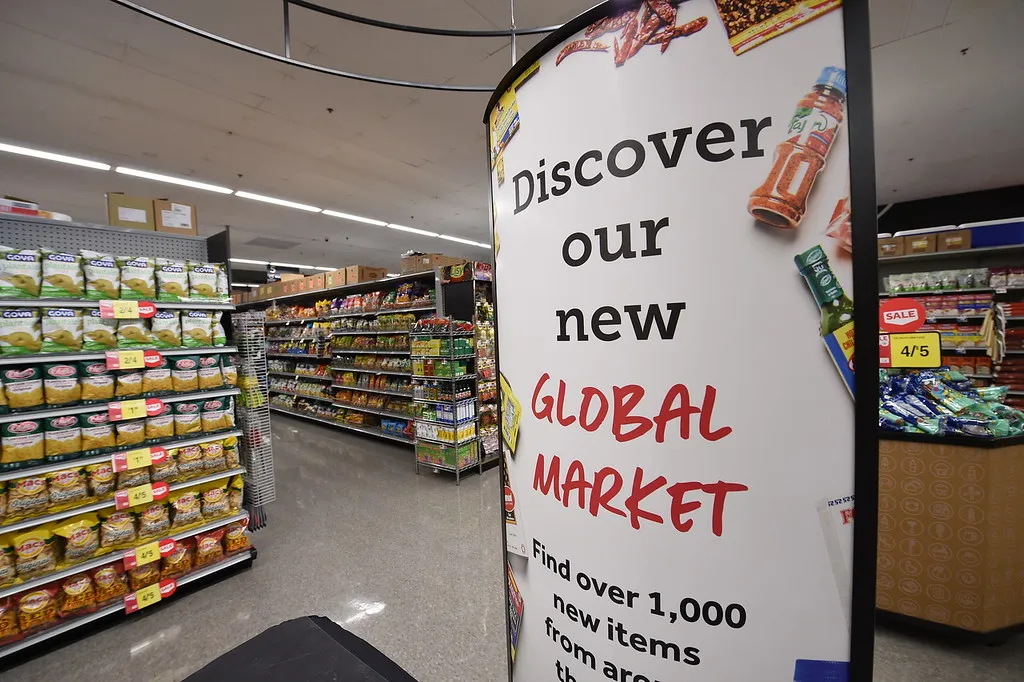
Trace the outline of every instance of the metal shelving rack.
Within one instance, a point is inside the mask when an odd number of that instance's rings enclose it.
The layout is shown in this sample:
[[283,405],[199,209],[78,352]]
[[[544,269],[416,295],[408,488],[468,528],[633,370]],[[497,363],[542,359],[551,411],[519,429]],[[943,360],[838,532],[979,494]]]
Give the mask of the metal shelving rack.
[[[436,471],[447,471],[455,474],[456,484],[460,484],[463,471],[482,464],[477,441],[476,373],[452,374],[462,361],[475,368],[477,360],[473,342],[474,331],[460,332],[453,330],[450,322],[447,331],[410,331],[411,349],[422,351],[410,354],[413,361],[413,403],[417,405],[416,426],[416,472],[423,466]],[[448,375],[416,374],[416,362],[438,361],[447,364]],[[460,340],[468,340],[469,351],[456,347]],[[428,418],[423,415],[431,410],[434,418]],[[434,382],[437,386],[430,386],[425,382]]]

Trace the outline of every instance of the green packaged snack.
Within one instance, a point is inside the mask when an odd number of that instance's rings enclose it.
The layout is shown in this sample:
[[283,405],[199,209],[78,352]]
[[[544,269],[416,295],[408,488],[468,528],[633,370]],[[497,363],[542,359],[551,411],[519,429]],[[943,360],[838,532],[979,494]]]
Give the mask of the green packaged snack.
[[222,319],[223,313],[220,311],[212,311],[213,318],[212,339],[212,345],[216,347],[221,347],[225,346],[227,341],[225,328],[222,323]]
[[45,454],[43,420],[28,419],[9,422],[0,425],[0,441],[3,445],[0,449],[0,468],[5,470],[22,467],[32,463],[41,463]]
[[178,312],[171,310],[158,310],[151,319],[151,338],[156,348],[161,349],[179,348],[182,344],[181,333],[181,327]]
[[156,263],[157,300],[162,301],[176,302],[186,300],[188,296],[188,284],[189,278],[186,262],[157,258]]
[[79,456],[82,450],[82,440],[80,424],[80,417],[85,415],[61,415],[43,419],[44,431],[45,459],[50,462],[64,461]]
[[87,250],[83,250],[81,254],[83,271],[85,280],[85,297],[90,300],[97,300],[116,299],[120,298],[121,283],[119,266],[112,255]]
[[234,358],[230,355],[225,353],[221,355],[221,369],[224,382],[227,386],[234,387],[238,385],[238,380],[237,369]]
[[81,351],[83,342],[83,313],[81,309],[71,308],[43,308],[41,314],[42,348],[43,353],[72,352]]
[[64,363],[48,363],[43,365],[43,384],[46,406],[52,407],[75,404],[81,400],[81,386],[78,379],[78,363],[66,362]]
[[39,408],[44,402],[42,373],[39,366],[34,365],[15,367],[6,367],[0,368],[8,408],[13,411]]
[[210,312],[198,310],[190,310],[181,314],[181,335],[183,346],[191,348],[211,347],[212,343],[212,316]]
[[174,356],[170,358],[172,385],[174,391],[178,393],[190,392],[194,392],[198,390],[198,375],[199,357],[194,356]]
[[117,330],[117,348],[122,349],[145,348],[152,347],[154,344],[146,320],[142,319],[122,319],[118,321]]
[[117,347],[117,320],[112,318],[102,318],[99,309],[88,309],[83,312],[83,350],[93,352],[103,352]]
[[81,386],[81,399],[83,403],[90,403],[107,402],[114,399],[115,387],[115,379],[113,371],[108,369],[105,360],[87,360],[78,362],[79,382]]
[[188,271],[189,286],[188,295],[191,300],[216,300],[218,291],[217,278],[219,266],[214,264],[188,261],[187,265]]
[[228,281],[227,268],[225,264],[216,264],[217,272],[217,297],[219,301],[229,302],[231,299],[229,282]]
[[41,249],[42,271],[40,298],[66,298],[77,299],[84,297],[84,279],[81,267],[81,257],[76,254],[59,252],[46,249]]
[[9,308],[0,310],[0,355],[24,355],[41,353],[42,343],[40,328],[40,313],[39,309],[19,308]]
[[155,263],[152,257],[117,257],[117,264],[120,269],[121,285],[121,298],[132,300],[147,300],[152,301],[156,296],[155,271]]
[[40,296],[41,282],[41,267],[39,251],[30,249],[20,250],[5,246],[0,246],[0,297],[13,298],[36,298]]

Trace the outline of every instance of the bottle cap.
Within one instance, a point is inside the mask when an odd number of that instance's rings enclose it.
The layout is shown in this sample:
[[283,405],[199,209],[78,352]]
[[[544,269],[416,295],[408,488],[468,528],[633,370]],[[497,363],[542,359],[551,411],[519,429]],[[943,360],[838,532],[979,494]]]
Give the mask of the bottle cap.
[[837,90],[845,96],[847,93],[847,84],[846,73],[844,69],[836,67],[825,67],[816,82],[814,86],[826,86]]
[[794,682],[849,682],[849,663],[842,661],[827,661],[803,659],[797,659],[794,677]]
[[810,249],[794,257],[794,262],[800,272],[804,272],[810,270],[812,266],[822,262],[827,265],[828,259],[821,246],[817,245]]

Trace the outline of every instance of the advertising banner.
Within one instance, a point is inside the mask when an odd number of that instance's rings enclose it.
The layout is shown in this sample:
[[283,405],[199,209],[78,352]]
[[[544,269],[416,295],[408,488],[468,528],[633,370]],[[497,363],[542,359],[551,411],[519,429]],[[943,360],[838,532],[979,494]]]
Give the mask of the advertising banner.
[[854,310],[848,94],[841,1],[662,0],[605,3],[563,27],[524,58],[530,75],[495,93],[491,109],[515,103],[515,136],[490,129],[491,177],[503,458],[509,604],[514,638],[510,678],[517,682],[842,681],[849,679],[854,542]]

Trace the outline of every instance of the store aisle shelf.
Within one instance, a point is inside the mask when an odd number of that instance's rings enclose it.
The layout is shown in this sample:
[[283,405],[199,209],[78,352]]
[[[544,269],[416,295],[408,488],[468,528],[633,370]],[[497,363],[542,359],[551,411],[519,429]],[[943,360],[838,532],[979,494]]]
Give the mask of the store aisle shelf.
[[416,375],[412,375],[412,379],[429,380],[458,381],[477,378],[475,374],[463,374],[465,375],[449,376],[438,376]]
[[274,352],[267,352],[265,356],[269,357],[299,359],[308,359],[329,361],[333,358],[330,356],[321,356],[309,354],[298,354]]
[[[0,356],[0,366],[13,365],[20,365],[38,363],[53,363],[98,360],[106,360],[105,352],[79,352],[75,353],[53,353],[6,356]],[[208,354],[220,354],[224,353],[235,354],[239,351],[236,346],[222,346],[220,347],[180,348],[172,349],[154,349],[163,356],[170,357],[185,355]]]
[[333,402],[333,406],[341,408],[370,413],[389,418],[407,420],[414,419],[411,415],[400,414],[363,406],[354,405],[342,402]]
[[333,353],[336,355],[343,354],[364,354],[387,355],[410,355],[410,350],[387,350],[365,349],[333,349]]
[[476,359],[476,354],[466,354],[464,355],[457,355],[453,356],[441,355],[412,355],[412,359],[422,359],[461,360]]
[[425,306],[395,309],[380,310],[376,311],[354,312],[348,312],[333,314],[329,316],[330,320],[356,317],[377,316],[381,315],[405,313],[413,313],[433,311],[437,309],[435,304],[430,306]]
[[266,320],[265,324],[268,326],[286,325],[297,324],[303,324],[313,322],[324,322],[328,319],[324,317],[315,317],[313,318],[294,319],[282,320]]
[[[453,400],[437,400],[413,397],[412,400],[417,403],[423,403],[447,405],[452,404]],[[454,400],[454,404],[457,405],[468,402],[476,402],[476,397],[468,397]]]
[[351,372],[358,372],[372,374],[381,374],[399,376],[411,377],[411,371],[403,371],[385,370],[361,368],[349,367],[339,367],[331,364],[331,369],[334,371]]
[[268,375],[283,376],[304,379],[319,381],[325,381],[329,382],[333,381],[333,377],[329,376],[324,376],[310,375],[290,372],[268,371]]
[[270,386],[269,388],[269,392],[279,394],[326,402],[333,402],[333,397],[318,396],[294,392],[282,389],[280,389]]
[[[56,416],[82,414],[100,412],[108,410],[109,403],[96,403],[94,404],[36,410],[24,410],[0,415],[0,424],[30,419],[43,419]],[[212,398],[238,395],[241,391],[236,388],[230,388],[210,391],[174,394],[154,397],[165,403],[205,400]],[[133,397],[115,400],[109,402],[120,402],[134,399]]]
[[[415,417],[415,421],[450,427],[455,427],[475,422],[478,419],[476,414],[471,417],[464,418],[456,422],[448,422],[429,419],[419,416]],[[446,405],[450,403],[442,403]]]
[[383,335],[406,335],[410,333],[408,329],[404,330],[383,330],[363,331],[341,330],[332,331],[331,336],[360,336]]
[[908,262],[923,260],[948,259],[961,257],[999,255],[1007,255],[1024,254],[1024,245],[1008,245],[1005,246],[982,247],[958,250],[908,254],[897,256],[886,256],[878,258],[879,265],[884,264]]
[[[100,300],[28,298],[0,298],[0,307],[56,307],[79,308],[99,308]],[[210,310],[231,311],[235,310],[234,304],[227,302],[203,301],[179,302],[147,301],[155,305],[158,310]]]
[[356,425],[338,422],[271,405],[270,407],[271,411],[295,417],[306,419],[327,425],[368,435],[380,437],[384,439],[411,445],[415,443],[414,439],[405,438],[385,433],[378,429],[363,427]]
[[[416,435],[416,439],[417,441],[452,447],[456,447],[468,444],[476,441],[477,437],[476,435],[462,439],[456,442],[454,441],[444,441],[444,440],[428,438]],[[420,422],[425,420],[416,420]]]
[[405,392],[382,390],[356,386],[351,386],[340,384],[332,384],[332,389],[341,389],[386,395],[387,395],[409,399],[413,398],[411,392]]

